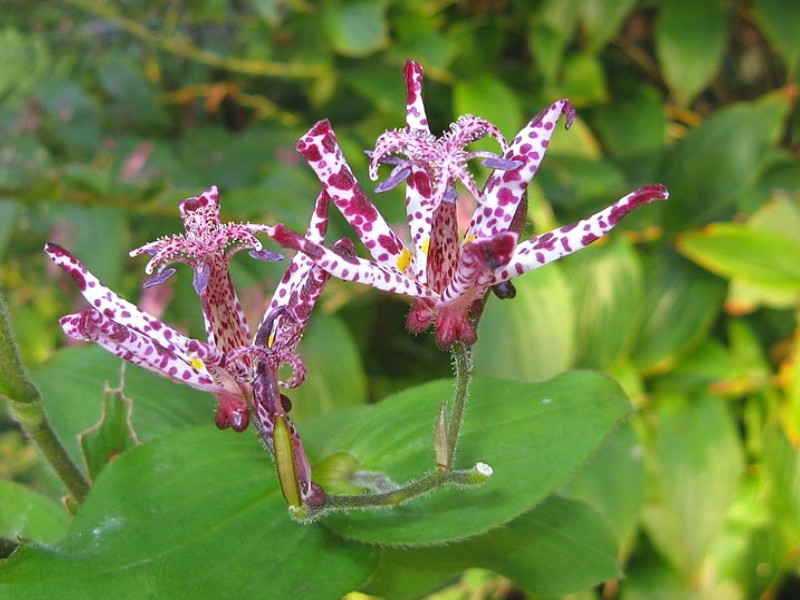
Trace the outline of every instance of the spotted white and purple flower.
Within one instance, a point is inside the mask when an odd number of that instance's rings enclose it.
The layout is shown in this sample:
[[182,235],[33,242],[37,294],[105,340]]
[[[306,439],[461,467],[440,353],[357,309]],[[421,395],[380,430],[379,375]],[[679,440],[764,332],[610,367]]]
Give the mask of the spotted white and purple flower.
[[[320,179],[323,190],[344,215],[371,255],[371,260],[350,256],[344,257],[279,225],[272,235],[283,246],[302,251],[326,271],[337,277],[412,297],[415,301],[407,318],[407,328],[416,334],[435,326],[437,344],[444,349],[459,340],[472,345],[476,340],[476,326],[488,290],[493,287],[500,297],[513,296],[512,279],[583,248],[608,233],[628,212],[656,200],[666,200],[669,194],[663,185],[651,185],[634,191],[593,216],[524,241],[518,240],[526,218],[526,189],[539,167],[558,122],[563,115],[568,128],[576,117],[572,105],[564,99],[555,102],[532,119],[507,145],[495,127],[472,117],[457,122],[443,138],[437,139],[430,134],[421,97],[422,68],[414,62],[407,62],[405,72],[407,87],[407,128],[383,134],[371,158],[372,174],[381,161],[396,165],[389,177],[390,185],[379,185],[378,191],[405,181],[407,217],[413,251],[405,247],[358,184],[327,121],[320,121],[298,141],[297,148]],[[486,157],[494,170],[479,193],[465,163],[478,156],[463,149],[466,144],[486,135],[496,138],[504,153],[501,157]],[[457,227],[455,182],[459,181],[476,197],[477,205],[465,234],[460,234]],[[394,153],[404,154],[407,159],[398,161]]]
[[[310,317],[313,307],[330,275],[301,253],[294,257],[276,290],[254,339],[251,335],[228,270],[229,261],[236,252],[247,249],[256,259],[279,260],[283,257],[265,249],[255,234],[272,232],[270,226],[241,223],[220,223],[219,200],[216,186],[199,195],[182,201],[179,206],[186,233],[159,239],[133,251],[131,255],[147,254],[152,257],[145,270],[156,274],[145,282],[146,287],[161,284],[175,273],[172,263],[185,263],[194,270],[194,288],[200,297],[205,319],[207,341],[191,339],[122,298],[102,284],[78,259],[57,244],[47,244],[45,250],[52,261],[70,275],[92,308],[63,317],[60,322],[66,334],[76,339],[94,342],[123,359],[168,378],[214,395],[220,403],[215,420],[218,427],[244,431],[248,426],[252,409],[260,435],[272,451],[276,422],[282,432],[288,432],[295,489],[285,493],[299,503],[318,504],[324,501],[324,493],[311,479],[310,467],[297,432],[288,415],[292,404],[278,388],[298,386],[305,379],[305,368],[297,352],[297,347]],[[325,242],[328,198],[324,194],[319,197],[314,215],[306,235],[319,243]],[[278,371],[283,364],[292,366],[292,378],[286,382],[279,381]],[[352,251],[345,241],[334,246],[343,256]]]

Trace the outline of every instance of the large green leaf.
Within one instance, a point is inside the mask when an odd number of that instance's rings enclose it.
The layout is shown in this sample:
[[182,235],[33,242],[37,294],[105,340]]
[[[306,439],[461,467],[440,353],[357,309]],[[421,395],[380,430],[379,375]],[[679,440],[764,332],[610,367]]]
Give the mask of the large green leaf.
[[733,420],[721,399],[705,392],[689,398],[675,396],[660,398],[656,410],[655,420],[659,427],[653,432],[652,457],[657,469],[657,478],[644,514],[644,522],[651,539],[665,558],[689,577],[696,576],[702,561],[722,532],[725,521],[727,508],[737,490],[743,465],[742,451]]
[[[43,367],[34,371],[32,377],[42,393],[45,409],[55,430],[74,460],[82,462],[78,442],[78,434],[97,423],[102,414],[104,385],[119,387],[122,361],[94,344],[80,347],[62,349]],[[132,424],[140,439],[146,441],[187,426],[213,422],[215,400],[212,396],[170,381],[130,364],[126,364],[124,374],[124,393],[132,402]]]
[[386,17],[385,19],[386,4],[381,0],[358,0],[344,3],[340,0],[326,0],[323,4],[322,30],[326,33],[336,51],[347,56],[359,57],[367,55],[383,47],[388,43]]
[[663,251],[649,258],[644,262],[645,284],[645,296],[640,308],[641,322],[639,340],[631,355],[639,370],[648,373],[666,371],[683,354],[702,342],[721,310],[726,288],[724,282],[709,274],[671,251]]
[[662,166],[660,179],[671,191],[670,201],[663,204],[665,227],[673,233],[708,222],[732,211],[736,196],[746,184],[755,178],[766,151],[778,131],[787,106],[785,95],[770,95],[756,102],[733,104],[720,110],[692,130],[669,150]]
[[729,278],[736,278],[762,286],[800,293],[800,244],[797,240],[771,231],[752,228],[732,223],[720,223],[709,226],[701,231],[684,233],[678,240],[678,246],[682,253],[714,273]]
[[363,584],[375,566],[377,551],[366,546],[335,539],[323,526],[298,524],[288,517],[266,450],[249,435],[230,436],[210,428],[194,428],[135,448],[104,469],[64,538],[52,546],[23,545],[0,568],[0,597],[38,600],[80,598],[218,598],[222,597],[324,599],[339,597]]
[[[324,522],[334,531],[347,538],[382,544],[435,544],[481,534],[516,517],[542,501],[587,461],[607,436],[630,411],[630,404],[617,384],[605,376],[589,372],[572,372],[547,382],[537,384],[477,378],[472,385],[467,418],[463,426],[456,467],[467,468],[484,461],[494,469],[494,475],[480,488],[469,490],[445,489],[391,510],[331,515]],[[382,472],[397,482],[409,481],[434,466],[433,429],[440,403],[452,394],[452,381],[438,381],[402,392],[378,404],[348,413],[348,421],[325,420],[322,427],[309,422],[302,427],[305,437],[316,442],[315,452],[321,456],[345,451],[357,459],[363,469]]]
[[576,307],[576,339],[580,341],[577,347],[576,365],[590,368],[609,369],[628,352],[638,330],[638,324],[634,316],[640,304],[643,293],[643,281],[641,264],[632,246],[619,238],[613,238],[611,242],[579,253],[564,261],[563,266],[573,294],[573,300]]
[[655,33],[656,46],[665,78],[673,94],[679,103],[686,105],[707,85],[719,67],[725,47],[727,28],[727,11],[720,0],[698,0],[688,3],[678,0],[663,0],[660,5]]
[[625,555],[640,518],[645,498],[645,480],[644,449],[628,422],[612,435],[593,460],[570,483],[568,487],[570,493],[586,502],[603,516],[614,534],[619,544],[623,545],[622,551]]
[[59,538],[67,528],[70,519],[65,509],[48,499],[17,483],[0,479],[0,538],[6,538],[16,542],[17,538],[47,542],[52,542]]
[[575,352],[574,315],[572,299],[565,279],[558,265],[551,265],[546,268],[537,270],[514,280],[514,285],[517,291],[516,298],[509,300],[488,299],[478,330],[479,341],[475,346],[474,352],[476,373],[487,376],[534,381],[544,380],[564,371],[572,365]]
[[363,592],[397,600],[419,597],[458,572],[471,567],[487,568],[512,579],[520,587],[533,594],[557,596],[583,589],[621,575],[615,556],[615,544],[601,518],[587,504],[555,495],[545,500],[541,505],[515,519],[505,526],[478,537],[443,547],[404,549],[385,549],[382,553],[378,568]]

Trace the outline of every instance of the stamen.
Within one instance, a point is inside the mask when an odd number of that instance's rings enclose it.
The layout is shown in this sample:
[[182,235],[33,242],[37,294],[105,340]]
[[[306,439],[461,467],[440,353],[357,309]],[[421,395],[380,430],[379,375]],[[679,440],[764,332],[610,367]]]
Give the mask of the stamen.
[[193,280],[193,287],[198,295],[202,295],[205,291],[208,285],[210,276],[210,269],[208,265],[205,261],[198,261],[198,262],[195,268]]
[[503,170],[514,170],[524,165],[523,161],[510,159],[505,159],[499,156],[494,156],[487,158],[481,162],[482,165],[492,169]]
[[250,250],[248,253],[252,258],[268,262],[278,262],[284,260],[285,257],[282,254],[265,249],[259,250]]
[[407,165],[407,161],[401,161],[403,162],[393,169],[388,178],[379,184],[375,189],[376,193],[382,193],[391,189],[392,189],[408,179],[411,173],[411,169]]
[[149,278],[143,283],[142,287],[145,289],[158,285],[162,284],[176,273],[176,268],[166,268],[155,275]]

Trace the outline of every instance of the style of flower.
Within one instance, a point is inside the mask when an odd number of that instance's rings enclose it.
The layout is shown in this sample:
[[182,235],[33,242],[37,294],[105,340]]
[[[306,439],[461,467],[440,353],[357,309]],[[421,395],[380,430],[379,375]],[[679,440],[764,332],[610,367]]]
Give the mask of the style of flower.
[[[444,137],[437,141],[429,132],[421,95],[422,68],[411,61],[405,67],[407,90],[407,128],[383,135],[371,157],[371,172],[380,161],[396,165],[385,189],[405,180],[407,216],[414,252],[405,247],[358,184],[327,121],[319,121],[296,145],[320,180],[324,190],[346,218],[371,255],[372,261],[353,256],[341,257],[314,240],[306,239],[278,225],[272,235],[279,244],[304,252],[329,273],[341,279],[368,284],[382,290],[408,295],[415,300],[407,318],[407,328],[416,334],[435,326],[437,344],[444,349],[459,341],[475,344],[477,323],[489,288],[494,288],[502,298],[514,295],[510,280],[581,249],[608,233],[628,212],[656,200],[666,200],[669,194],[663,185],[652,185],[636,190],[591,217],[520,242],[519,236],[525,221],[527,187],[539,167],[558,122],[563,114],[568,128],[574,120],[574,110],[568,100],[560,99],[532,119],[507,146],[495,128],[482,121],[478,129],[473,118],[458,121]],[[505,152],[500,159],[490,159],[494,170],[479,194],[464,164],[475,155],[462,147],[483,134],[496,138]],[[460,237],[457,226],[454,184],[460,180],[478,201],[466,232]],[[404,153],[409,158],[402,162],[390,153]]]
[[[217,188],[213,186],[201,194],[182,201],[179,208],[186,232],[149,243],[131,252],[132,256],[147,254],[151,256],[145,272],[157,273],[145,282],[145,287],[160,284],[176,272],[170,265],[179,261],[194,269],[193,287],[200,297],[204,313],[207,341],[188,338],[170,326],[144,312],[106,287],[76,258],[57,244],[47,244],[45,250],[52,261],[73,278],[91,307],[79,313],[67,315],[59,321],[69,337],[94,342],[123,359],[168,378],[214,395],[219,404],[215,420],[218,427],[243,431],[249,425],[251,406],[261,435],[272,451],[276,424],[289,437],[292,455],[289,460],[295,477],[294,488],[287,493],[296,502],[314,504],[324,501],[324,493],[311,479],[309,464],[296,431],[288,416],[291,404],[279,390],[279,385],[294,387],[302,383],[306,372],[296,350],[314,304],[330,276],[304,255],[295,256],[279,284],[253,341],[228,270],[229,260],[240,250],[248,249],[255,258],[273,261],[283,257],[265,249],[255,234],[271,232],[270,226],[241,223],[220,223]],[[310,240],[324,241],[328,199],[321,194],[307,234]],[[292,378],[286,383],[278,382],[278,370],[285,362],[293,368]]]

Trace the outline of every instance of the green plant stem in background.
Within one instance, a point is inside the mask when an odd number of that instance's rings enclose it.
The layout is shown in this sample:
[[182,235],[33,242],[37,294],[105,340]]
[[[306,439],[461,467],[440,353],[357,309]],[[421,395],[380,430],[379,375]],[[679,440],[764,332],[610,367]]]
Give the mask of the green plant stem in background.
[[21,425],[27,435],[39,448],[46,459],[52,466],[77,503],[81,503],[90,490],[89,483],[69,456],[47,420],[42,404],[40,392],[27,377],[8,319],[3,296],[0,292],[0,395],[8,400],[13,418]]
[[[438,462],[438,469],[404,485],[374,493],[350,495],[329,495],[323,505],[317,507],[307,506],[290,506],[291,515],[301,521],[311,521],[331,511],[393,507],[444,486],[470,487],[484,483],[492,474],[491,466],[479,462],[472,469],[452,470],[473,371],[471,346],[458,341],[451,349],[454,359],[456,387],[450,411],[445,403],[441,410],[435,442],[437,462],[444,457],[445,463]],[[379,474],[371,474],[385,481],[391,481]],[[437,446],[441,441],[445,444],[444,449]]]
[[314,65],[306,65],[294,63],[278,63],[240,59],[223,56],[196,46],[179,37],[163,35],[152,31],[137,21],[124,16],[108,3],[95,0],[69,0],[72,4],[96,16],[111,22],[132,35],[165,51],[190,60],[229,71],[248,75],[277,77],[294,79],[299,78],[315,78],[325,76],[330,71],[326,68]]

